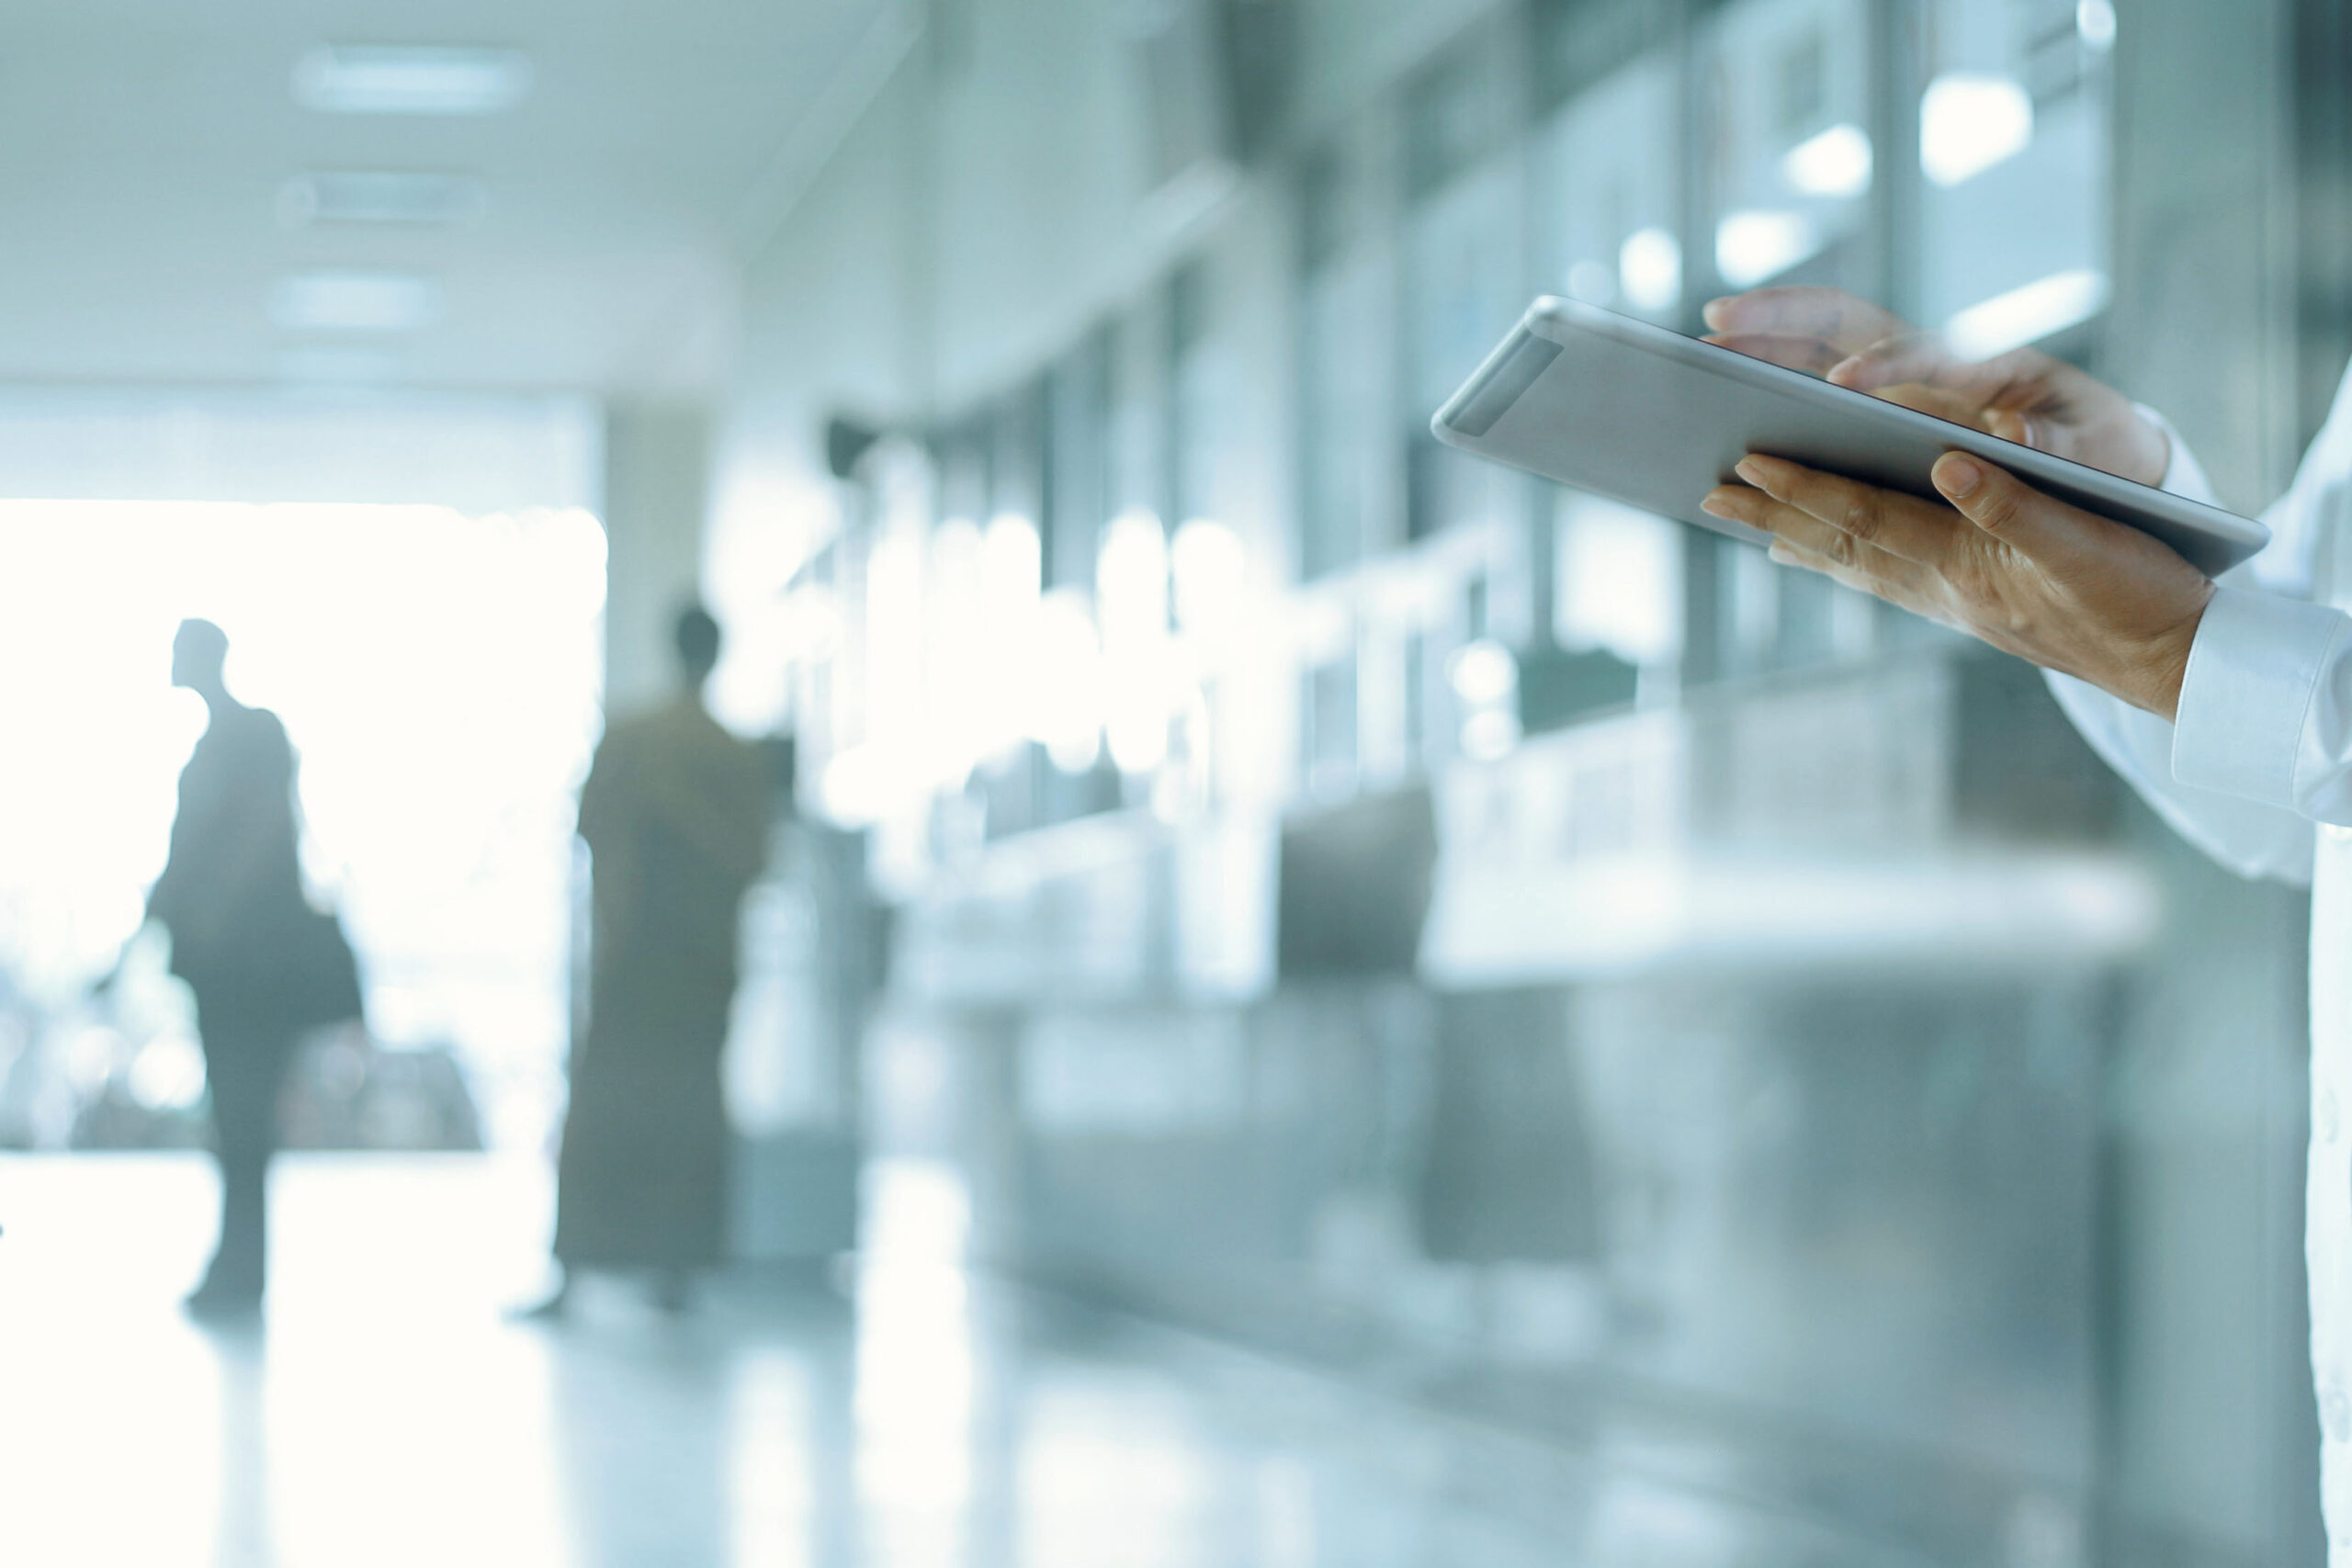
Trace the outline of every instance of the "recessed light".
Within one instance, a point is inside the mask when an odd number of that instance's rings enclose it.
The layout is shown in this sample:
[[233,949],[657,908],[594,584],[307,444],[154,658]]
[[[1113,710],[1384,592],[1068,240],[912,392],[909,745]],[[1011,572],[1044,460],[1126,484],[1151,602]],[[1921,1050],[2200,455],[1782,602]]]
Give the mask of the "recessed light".
[[528,57],[513,50],[438,47],[329,46],[313,50],[298,61],[292,84],[297,101],[308,108],[330,113],[453,116],[491,114],[512,108],[528,94],[534,76]]
[[278,326],[290,330],[398,333],[427,326],[439,319],[443,307],[442,288],[434,279],[407,274],[356,271],[324,271],[287,276],[278,283],[271,301],[271,317]]
[[281,188],[277,207],[280,220],[288,228],[338,224],[437,226],[460,223],[479,217],[486,206],[486,193],[480,180],[447,174],[381,171],[336,171],[305,175],[290,180]]

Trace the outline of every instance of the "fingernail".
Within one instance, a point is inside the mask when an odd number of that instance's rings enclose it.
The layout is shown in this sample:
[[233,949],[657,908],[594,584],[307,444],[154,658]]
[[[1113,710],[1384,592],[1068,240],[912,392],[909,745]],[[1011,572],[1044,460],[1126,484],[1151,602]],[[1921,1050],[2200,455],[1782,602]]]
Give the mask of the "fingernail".
[[1955,454],[1949,456],[1936,466],[1933,476],[1939,490],[1954,499],[1963,498],[1974,491],[1983,481],[1984,470],[1978,463],[1968,457]]
[[1722,313],[1730,301],[1727,297],[1710,300],[1702,309],[1702,318],[1711,328],[1721,330],[1723,325]]
[[1711,515],[1725,520],[1736,520],[1733,513],[1727,504],[1720,500],[1715,495],[1710,494],[1701,502],[1702,510]]
[[1765,470],[1754,457],[1744,458],[1735,466],[1735,473],[1743,479],[1759,488],[1763,487]]
[[1768,549],[1768,558],[1774,563],[1784,566],[1794,566],[1800,564],[1797,557],[1792,548],[1776,540]]
[[1841,384],[1860,368],[1861,362],[1860,355],[1853,355],[1842,360],[1831,367],[1826,374],[1826,378],[1834,384]]

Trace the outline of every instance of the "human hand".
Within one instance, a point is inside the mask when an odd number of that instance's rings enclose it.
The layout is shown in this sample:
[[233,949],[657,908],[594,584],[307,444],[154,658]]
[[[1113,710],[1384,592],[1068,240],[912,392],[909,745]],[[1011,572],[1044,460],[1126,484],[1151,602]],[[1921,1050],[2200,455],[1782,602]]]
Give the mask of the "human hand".
[[1954,451],[1938,461],[1932,479],[1950,506],[1805,468],[1781,459],[1753,454],[1736,467],[1745,484],[1719,487],[1701,503],[1710,514],[1770,533],[1774,560],[1810,569],[2050,669],[2075,676],[2168,720],[2176,716],[2188,654],[2214,585],[2179,555],[2143,533],[2051,499],[1988,462]]
[[1922,332],[1876,306],[1837,289],[1805,287],[1768,288],[1714,300],[1706,307],[1707,341],[2010,440],[2152,486],[2161,483],[2170,461],[2169,441],[2125,397],[2075,367],[2029,348],[1977,363],[1957,358],[1937,334]]

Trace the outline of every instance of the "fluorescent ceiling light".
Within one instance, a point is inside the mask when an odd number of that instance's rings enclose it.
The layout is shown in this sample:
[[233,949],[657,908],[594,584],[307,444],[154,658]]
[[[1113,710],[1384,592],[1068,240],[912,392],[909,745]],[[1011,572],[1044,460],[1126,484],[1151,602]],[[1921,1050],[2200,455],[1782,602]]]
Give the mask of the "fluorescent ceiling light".
[[2025,151],[2034,135],[2034,109],[2031,96],[2021,84],[2007,76],[1955,72],[1935,79],[1923,95],[1921,112],[1921,160],[1923,171],[1938,186],[1955,186]]
[[447,174],[382,171],[338,171],[304,175],[288,181],[280,190],[278,216],[288,228],[338,224],[441,226],[465,222],[480,216],[486,206],[486,192],[479,180]]
[[1721,220],[1716,238],[1717,271],[1725,284],[1737,290],[1760,284],[1815,254],[1820,246],[1814,226],[1804,215],[1795,211],[1770,209],[1735,212]]
[[288,330],[309,330],[398,333],[427,326],[439,319],[444,303],[440,284],[429,278],[404,274],[350,271],[324,271],[289,276],[280,281],[271,301],[271,316],[277,325]]
[[512,108],[529,93],[534,73],[527,56],[512,50],[428,47],[331,46],[312,50],[298,62],[292,81],[296,100],[308,108],[331,113],[404,115],[485,115]]
[[1870,189],[1873,170],[1873,151],[1870,138],[1860,127],[1850,124],[1840,124],[1826,130],[1792,149],[1781,161],[1783,177],[1793,190],[1811,197],[1843,199],[1860,197]]
[[2053,275],[1962,310],[1948,321],[1943,331],[1951,351],[1966,360],[1983,360],[2029,344],[2087,320],[2106,306],[2110,293],[2106,275],[2086,268]]

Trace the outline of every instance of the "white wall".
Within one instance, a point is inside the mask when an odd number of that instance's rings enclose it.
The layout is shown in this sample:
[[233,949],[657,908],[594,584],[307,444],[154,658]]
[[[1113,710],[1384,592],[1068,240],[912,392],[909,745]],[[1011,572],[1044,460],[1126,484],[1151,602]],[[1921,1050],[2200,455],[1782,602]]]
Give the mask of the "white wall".
[[675,615],[685,603],[700,597],[701,541],[710,448],[708,413],[696,405],[617,404],[607,410],[604,516],[607,543],[607,594],[605,616],[605,705],[608,713],[625,712],[663,701],[677,686],[672,634]]

